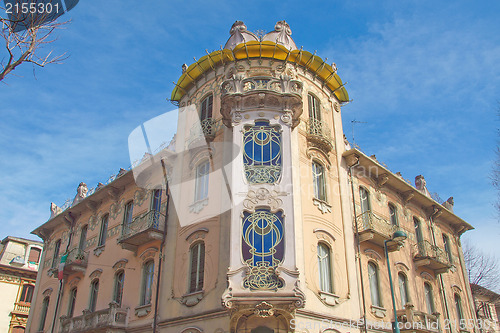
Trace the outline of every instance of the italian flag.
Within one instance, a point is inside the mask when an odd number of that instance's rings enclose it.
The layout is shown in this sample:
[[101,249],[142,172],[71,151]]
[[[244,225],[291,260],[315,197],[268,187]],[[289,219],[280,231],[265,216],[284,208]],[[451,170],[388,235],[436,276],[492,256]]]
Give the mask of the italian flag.
[[58,267],[58,279],[61,280],[63,279],[63,271],[67,260],[68,254],[63,254],[61,258],[61,261]]

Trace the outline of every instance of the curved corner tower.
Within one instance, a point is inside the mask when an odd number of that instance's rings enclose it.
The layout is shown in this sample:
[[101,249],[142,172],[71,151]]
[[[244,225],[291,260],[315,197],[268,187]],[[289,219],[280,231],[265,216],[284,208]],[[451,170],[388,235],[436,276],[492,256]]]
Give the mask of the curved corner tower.
[[[345,148],[341,127],[340,106],[349,99],[333,64],[297,47],[291,37],[291,29],[285,21],[276,22],[275,29],[260,38],[248,30],[242,21],[236,21],[230,31],[231,36],[223,49],[208,54],[192,65],[183,67],[183,72],[172,94],[171,100],[183,107],[194,105],[198,112],[205,137],[211,141],[231,141],[234,159],[227,167],[231,207],[227,214],[227,226],[221,216],[221,239],[225,240],[226,247],[220,246],[219,262],[227,280],[227,286],[222,295],[222,305],[230,311],[230,332],[264,332],[268,329],[278,332],[288,332],[301,321],[318,323],[334,314],[359,317],[359,305],[349,307],[340,305],[352,297],[355,273],[346,257],[346,232],[352,240],[352,230],[344,225],[344,218],[350,219],[348,201],[342,202],[340,193],[347,188],[346,176],[341,172],[340,160]],[[317,251],[321,248],[325,257],[318,259]]]

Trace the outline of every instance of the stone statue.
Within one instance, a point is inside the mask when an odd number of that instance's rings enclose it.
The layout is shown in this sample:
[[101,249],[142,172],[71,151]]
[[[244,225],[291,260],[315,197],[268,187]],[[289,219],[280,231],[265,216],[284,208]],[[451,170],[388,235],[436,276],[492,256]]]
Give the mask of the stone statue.
[[419,175],[415,177],[415,186],[417,190],[418,190],[425,195],[429,197],[431,197],[429,192],[426,186],[426,182],[424,177],[421,175]]
[[62,211],[63,210],[54,203],[52,201],[50,206],[51,214],[50,219],[54,218],[56,216],[62,212]]
[[451,197],[446,200],[448,201],[445,201],[442,205],[450,211],[453,212],[454,201],[453,197]]
[[88,190],[87,186],[85,183],[81,182],[78,187],[77,190],[77,195],[76,195],[72,204],[72,206],[78,203],[82,200],[87,196]]

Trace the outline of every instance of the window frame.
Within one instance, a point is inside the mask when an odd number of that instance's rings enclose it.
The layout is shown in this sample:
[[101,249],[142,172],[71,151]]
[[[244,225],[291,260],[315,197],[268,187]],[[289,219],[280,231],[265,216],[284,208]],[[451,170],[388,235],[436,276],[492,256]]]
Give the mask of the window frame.
[[321,104],[320,100],[317,96],[310,92],[308,94],[308,103],[309,119],[313,119],[319,121],[321,121]]
[[83,227],[82,225],[80,236],[78,248],[80,251],[84,251],[86,247],[88,229],[88,225],[84,225]]
[[[312,160],[312,172],[313,182],[314,198],[327,203],[328,198],[327,191],[326,173],[326,169],[324,165],[316,160]],[[318,168],[322,171],[321,174],[318,174],[317,170]]]
[[92,313],[96,311],[98,295],[99,293],[99,279],[98,278],[94,279],[93,279],[90,285],[89,302],[89,309]]
[[394,204],[389,202],[388,204],[390,221],[391,222],[391,226],[396,227],[400,226],[399,225],[398,212],[397,208]]
[[200,111],[199,115],[200,121],[203,121],[207,119],[213,118],[213,94],[207,94],[202,100],[200,104]]
[[[398,283],[400,295],[400,299],[402,307],[402,309],[405,309],[405,306],[409,303],[411,303],[411,298],[409,292],[409,287],[408,285],[409,283],[407,275],[400,271],[397,275],[398,277]],[[406,301],[405,303],[403,297],[403,295]]]
[[[152,303],[153,292],[154,274],[155,263],[153,259],[146,261],[143,266],[142,275],[140,306],[148,305]],[[147,269],[151,266],[150,270]]]
[[47,315],[50,302],[50,298],[51,297],[47,296],[42,300],[41,312],[39,320],[39,327],[38,331],[44,331],[45,326],[46,322]]
[[[22,285],[21,292],[19,296],[18,302],[20,303],[31,304],[33,297],[35,285],[28,283],[26,283]],[[31,288],[31,293],[29,299],[29,301],[26,301],[27,295],[29,294],[28,292]]]
[[[41,263],[40,262],[40,261],[42,250],[41,248],[35,246],[31,246],[29,249],[28,258],[27,262],[29,262],[37,264]],[[29,259],[32,257],[32,253],[33,253],[36,252],[37,254],[37,260],[35,261]]]
[[105,246],[106,241],[107,237],[107,232],[109,220],[109,214],[104,214],[101,219],[100,231],[99,236],[98,243],[98,247],[102,247]]
[[127,227],[128,226],[132,223],[133,217],[134,202],[132,199],[125,204],[124,209],[123,221],[123,225]]
[[74,311],[76,302],[77,292],[77,287],[74,287],[70,289],[68,301],[68,310],[67,314],[69,318],[72,318],[74,315]]
[[445,251],[450,262],[451,263],[453,263],[453,258],[451,250],[451,244],[449,236],[443,233],[442,235],[443,241],[443,247]]
[[459,325],[460,325],[460,321],[464,320],[465,318],[463,312],[463,308],[461,298],[459,294],[458,293],[454,293],[454,297],[455,309],[456,312]]
[[[324,242],[318,242],[317,247],[318,269],[319,284],[319,288],[320,292],[324,292],[332,294],[334,293],[333,269],[332,254],[332,250],[330,245]],[[320,250],[322,247],[325,251],[325,255],[321,257]],[[327,280],[323,280],[326,276]]]
[[429,314],[432,314],[436,312],[432,285],[428,282],[424,282],[424,295],[426,303],[426,307]]
[[54,250],[53,255],[51,268],[55,268],[57,265],[57,260],[59,256],[60,250],[61,245],[62,241],[61,239],[58,239],[55,244],[54,246]]
[[[205,272],[205,244],[202,240],[194,243],[190,246],[189,253],[189,259],[190,257],[189,266],[189,276],[188,293],[192,293],[199,292],[203,290],[205,280],[204,276]],[[196,252],[196,261],[194,260],[195,250]]]
[[414,229],[417,243],[421,243],[424,241],[424,237],[422,227],[422,223],[420,219],[414,216],[413,215]]
[[124,270],[120,270],[115,273],[114,277],[113,296],[113,301],[117,303],[120,308],[123,300],[124,281],[124,277],[125,275]]
[[[198,163],[195,169],[195,181],[194,202],[204,201],[208,197],[209,182],[210,166],[210,160],[204,159]],[[202,167],[205,170],[201,170]],[[201,173],[205,171],[207,173]]]
[[[379,265],[372,261],[369,261],[367,265],[368,278],[369,284],[371,301],[373,306],[379,307],[383,307],[382,297],[380,290],[380,282]],[[373,275],[370,271],[370,267],[374,268],[373,269]],[[374,279],[374,281],[372,284],[372,279]],[[374,290],[372,286],[376,288]],[[374,299],[374,298],[376,298],[376,303]],[[372,285],[375,284],[375,286]]]

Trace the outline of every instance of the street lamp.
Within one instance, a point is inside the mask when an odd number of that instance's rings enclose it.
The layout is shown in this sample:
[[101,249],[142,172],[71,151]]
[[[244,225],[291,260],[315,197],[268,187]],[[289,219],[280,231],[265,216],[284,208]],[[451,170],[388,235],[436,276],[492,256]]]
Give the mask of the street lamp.
[[388,242],[392,242],[401,243],[405,241],[407,237],[406,233],[400,230],[393,232],[391,239],[384,241],[384,248],[388,271],[390,285],[392,301],[394,316],[394,321],[392,329],[393,333],[400,333],[400,328],[399,330],[398,324],[396,308],[394,292],[390,267],[387,244]]

